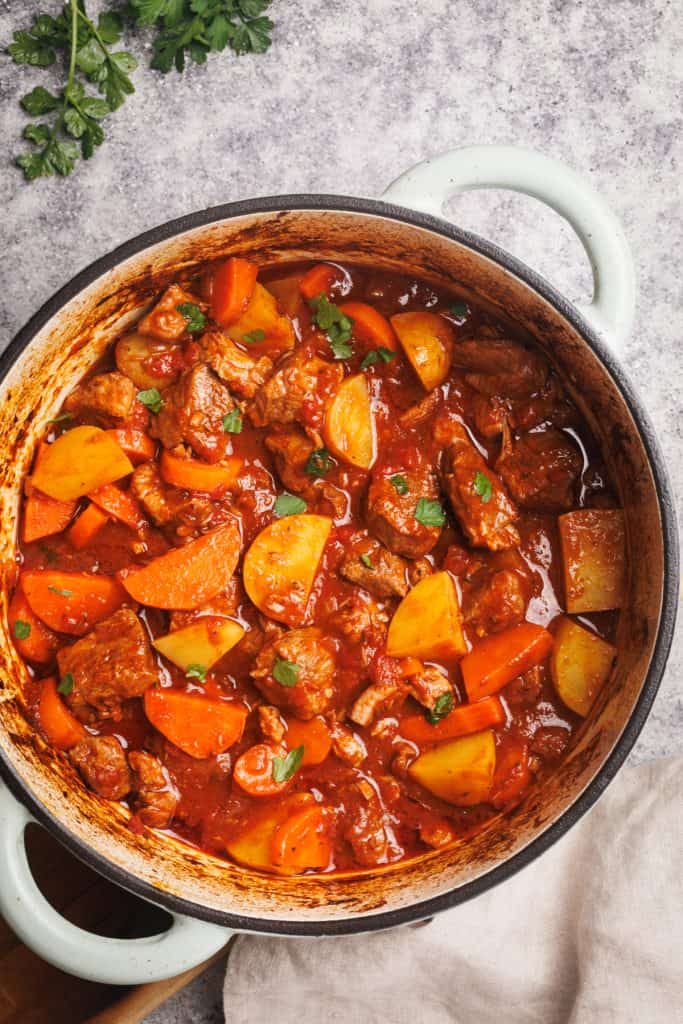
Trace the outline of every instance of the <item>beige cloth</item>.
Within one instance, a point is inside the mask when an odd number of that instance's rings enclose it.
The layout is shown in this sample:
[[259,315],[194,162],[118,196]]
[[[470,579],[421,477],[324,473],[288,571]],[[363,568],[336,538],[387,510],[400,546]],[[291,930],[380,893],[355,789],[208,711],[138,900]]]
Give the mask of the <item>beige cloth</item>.
[[676,1024],[683,1021],[683,759],[653,762],[622,771],[591,813],[544,855],[516,876],[475,900],[436,917],[429,925],[363,936],[321,939],[238,938],[230,956],[223,999],[227,1024],[527,1024]]

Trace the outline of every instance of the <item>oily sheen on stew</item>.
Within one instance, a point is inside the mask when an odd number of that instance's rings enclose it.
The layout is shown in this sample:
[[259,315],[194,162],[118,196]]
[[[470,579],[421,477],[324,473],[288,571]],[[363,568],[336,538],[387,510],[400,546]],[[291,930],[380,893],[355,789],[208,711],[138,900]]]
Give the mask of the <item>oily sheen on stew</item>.
[[177,278],[69,396],[36,450],[21,512],[18,580],[9,611],[11,635],[29,670],[27,698],[36,731],[74,765],[84,784],[102,799],[126,802],[133,832],[163,828],[252,870],[289,874],[370,869],[467,839],[562,767],[562,756],[613,668],[617,617],[627,592],[623,517],[595,442],[544,355],[513,327],[418,279],[332,263],[259,266],[255,259],[232,258]]

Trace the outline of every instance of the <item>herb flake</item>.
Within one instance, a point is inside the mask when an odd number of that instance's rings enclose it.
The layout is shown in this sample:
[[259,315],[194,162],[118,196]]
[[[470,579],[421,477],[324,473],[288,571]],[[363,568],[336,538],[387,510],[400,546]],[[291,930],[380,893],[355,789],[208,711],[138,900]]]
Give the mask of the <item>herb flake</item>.
[[262,342],[266,337],[266,332],[261,329],[256,329],[242,335],[242,340],[249,344],[256,344]]
[[316,297],[309,300],[313,321],[318,328],[326,333],[329,344],[335,359],[341,360],[350,358],[353,354],[353,349],[349,343],[352,335],[353,321],[348,317],[334,304],[329,301],[323,292]]
[[474,480],[473,487],[474,491],[481,499],[484,504],[487,504],[491,499],[493,491],[492,483],[489,477],[481,471],[477,471]]
[[446,516],[440,502],[431,500],[424,498],[420,498],[417,504],[414,515],[415,519],[423,525],[429,527],[442,527],[446,520]]
[[206,666],[196,663],[190,663],[187,667],[185,675],[189,679],[197,679],[202,683],[206,681],[207,672],[208,670]]
[[369,555],[363,552],[359,557],[360,562],[367,568],[371,570],[375,569]]
[[23,640],[29,638],[31,631],[31,627],[29,623],[21,620],[15,620],[13,626],[14,637],[18,640]]
[[447,692],[440,695],[437,699],[433,708],[427,711],[427,718],[431,725],[436,725],[454,709],[454,697],[451,692]]
[[72,673],[68,672],[60,679],[57,689],[59,693],[68,696],[73,692],[74,686],[74,677]]
[[298,680],[301,669],[299,665],[278,657],[275,662],[273,668],[273,677],[279,684],[287,688],[291,688],[295,686]]
[[47,589],[58,596],[66,598],[69,598],[73,596],[73,591],[69,589],[65,589],[59,588],[53,585],[48,585]]
[[273,762],[272,776],[275,782],[280,783],[287,781],[291,778],[300,766],[305,751],[304,744],[292,750],[283,758],[275,756]]
[[197,333],[203,331],[206,326],[206,319],[205,315],[196,303],[186,302],[176,306],[176,310],[186,319],[186,331],[189,333]]
[[236,406],[222,418],[222,425],[225,433],[239,434],[242,430],[243,424],[241,411]]
[[164,404],[164,400],[157,388],[151,388],[137,392],[137,399],[150,410],[153,414],[158,414],[161,410]]
[[306,502],[302,499],[293,495],[285,493],[278,496],[274,504],[273,510],[276,517],[281,518],[292,515],[305,513],[307,507]]
[[402,496],[406,495],[409,490],[408,483],[405,476],[401,474],[396,474],[390,477],[390,482],[398,494]]
[[325,476],[332,466],[332,458],[325,447],[314,450],[308,457],[304,466],[304,472],[308,475],[314,478],[320,478]]

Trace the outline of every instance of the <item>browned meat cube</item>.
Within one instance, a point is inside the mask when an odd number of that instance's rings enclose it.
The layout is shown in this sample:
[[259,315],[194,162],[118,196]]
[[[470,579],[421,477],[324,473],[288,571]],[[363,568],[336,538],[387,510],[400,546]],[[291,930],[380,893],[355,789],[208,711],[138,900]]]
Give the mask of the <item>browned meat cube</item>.
[[554,429],[525,433],[512,440],[506,430],[502,451],[496,463],[496,469],[506,484],[514,500],[523,508],[543,510],[565,511],[574,507],[578,480],[583,467],[583,458],[577,446],[565,432]]
[[[406,469],[397,474],[384,468],[378,468],[373,471],[367,498],[367,524],[370,531],[387,547],[395,553],[413,559],[421,558],[435,547],[441,533],[441,526],[426,526],[415,518],[419,500],[438,501],[439,495],[436,479],[432,469],[426,462],[422,462],[416,468]],[[406,483],[398,489],[390,480],[398,474]]]
[[518,511],[510,499],[500,477],[489,466],[473,445],[464,427],[455,422],[449,422],[448,429],[450,443],[445,452],[442,470],[443,483],[454,511],[464,532],[472,545],[487,548],[494,551],[507,549],[519,545],[520,538],[514,522],[518,517]]
[[137,466],[131,479],[131,493],[143,507],[147,515],[156,526],[163,526],[169,524],[174,519],[174,510],[168,496],[168,489],[162,480],[156,462],[148,462]]
[[343,368],[340,364],[328,362],[302,347],[280,360],[272,376],[257,392],[249,409],[250,418],[255,426],[261,427],[276,423],[286,424],[298,421],[317,427],[321,426],[326,405],[343,378]]
[[273,371],[273,363],[267,356],[255,357],[242,350],[226,335],[219,331],[207,331],[202,337],[200,344],[203,358],[229,387],[231,392],[241,398],[250,399],[265,382]]
[[549,373],[548,363],[541,353],[527,348],[517,341],[496,337],[481,337],[458,342],[454,347],[452,367],[467,371],[464,378],[476,390],[484,394],[514,397],[526,397],[540,390],[545,383]]
[[166,769],[156,757],[144,751],[131,751],[128,756],[128,762],[132,772],[132,789],[134,793],[132,804],[133,809],[142,823],[152,828],[166,828],[173,818],[179,798],[178,793]]
[[408,690],[407,683],[398,677],[393,677],[379,680],[370,684],[360,695],[352,705],[349,715],[352,721],[361,726],[366,727],[380,714],[384,714],[407,695]]
[[251,675],[257,687],[271,703],[306,721],[331,708],[335,695],[335,658],[333,645],[320,629],[313,627],[290,630],[266,645],[257,656]]
[[534,707],[540,698],[543,687],[543,674],[545,670],[543,666],[535,666],[508,684],[501,692],[510,707]]
[[390,551],[372,537],[360,537],[351,544],[339,569],[340,574],[349,581],[362,587],[378,598],[405,596],[409,589],[407,576],[408,564],[404,559]]
[[447,676],[440,670],[434,666],[424,665],[421,670],[408,678],[407,683],[408,691],[416,700],[430,711],[434,710],[440,698],[449,695],[453,695],[453,687]]
[[510,403],[499,397],[475,394],[472,403],[474,428],[479,435],[488,439],[494,438],[502,434],[505,426],[510,416]]
[[187,325],[187,318],[178,310],[178,306],[185,303],[198,304],[198,300],[189,293],[185,291],[177,284],[172,284],[166,290],[151,311],[140,320],[137,326],[138,332],[163,340],[175,340],[185,333]]
[[527,585],[518,573],[512,570],[500,570],[466,592],[463,601],[463,613],[466,624],[480,637],[507,629],[521,622],[524,618],[527,603],[529,598]]
[[421,424],[434,413],[440,404],[442,399],[442,394],[440,389],[436,388],[420,401],[403,412],[399,418],[401,425],[405,428],[412,428]]
[[332,739],[332,748],[335,755],[354,767],[358,767],[367,758],[367,750],[361,738],[345,725],[335,722],[329,727]]
[[285,725],[277,708],[271,705],[260,705],[258,709],[259,726],[265,740],[273,743],[277,745],[281,744],[286,731]]
[[73,678],[73,689],[66,699],[73,712],[85,722],[93,718],[121,718],[121,702],[142,695],[147,688],[157,682],[158,676],[147,635],[137,615],[129,608],[124,607],[94,627],[90,633],[73,644],[60,650],[57,657],[61,677],[70,674]]
[[206,365],[198,364],[190,370],[174,385],[164,392],[164,403],[158,415],[152,418],[149,434],[159,439],[165,448],[174,448],[185,441],[201,457],[211,463],[217,462],[226,455],[230,440],[223,427],[223,417],[236,406],[228,390]]
[[363,865],[370,866],[386,863],[389,859],[390,847],[387,830],[388,824],[382,804],[372,785],[363,779],[346,788],[342,794],[341,833],[350,844],[357,860]]
[[124,419],[130,414],[136,395],[135,385],[128,377],[116,371],[95,375],[77,386],[66,399],[63,407],[75,416],[95,422],[106,427],[114,425],[117,420]]
[[131,481],[131,491],[143,507],[147,515],[157,526],[168,527],[167,535],[174,543],[182,544],[224,524],[231,516],[232,498],[228,495],[212,498],[207,495],[180,490],[164,483],[155,463],[144,463],[136,468]]
[[129,794],[131,787],[131,775],[123,748],[115,736],[88,736],[69,751],[69,756],[90,789],[105,799],[118,801],[123,799]]
[[353,643],[361,645],[368,644],[378,648],[386,637],[387,627],[389,616],[387,612],[380,608],[377,602],[370,594],[357,591],[342,604],[334,615],[333,624],[335,629]]
[[[265,440],[266,446],[273,455],[276,471],[285,488],[289,491],[299,495],[312,505],[323,501],[330,504],[334,518],[343,518],[347,511],[347,498],[344,492],[324,479],[314,477],[306,472],[306,464],[310,455],[316,450],[316,445],[299,427],[284,427],[269,435]],[[327,513],[327,509],[318,507],[319,511]]]

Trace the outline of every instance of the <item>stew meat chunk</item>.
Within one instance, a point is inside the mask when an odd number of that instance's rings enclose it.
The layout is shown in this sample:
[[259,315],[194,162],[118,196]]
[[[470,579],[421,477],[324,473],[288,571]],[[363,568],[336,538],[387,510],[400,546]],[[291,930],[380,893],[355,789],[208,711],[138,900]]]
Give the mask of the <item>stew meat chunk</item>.
[[128,766],[125,753],[118,739],[113,736],[88,736],[71,749],[70,758],[91,789],[103,798],[111,800],[121,800],[128,796],[131,788],[131,773]]
[[223,425],[223,418],[235,408],[235,403],[228,389],[205,364],[199,364],[183,375],[179,382],[165,391],[162,406],[150,429],[151,435],[161,441],[165,448],[171,449],[184,442],[209,463],[219,462],[227,454],[229,439]]

